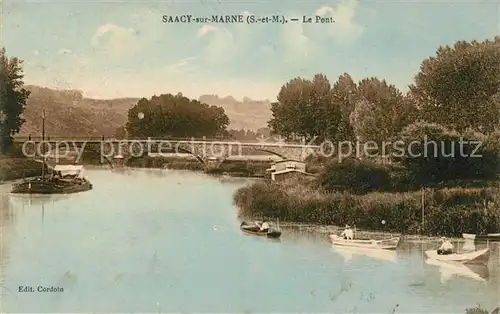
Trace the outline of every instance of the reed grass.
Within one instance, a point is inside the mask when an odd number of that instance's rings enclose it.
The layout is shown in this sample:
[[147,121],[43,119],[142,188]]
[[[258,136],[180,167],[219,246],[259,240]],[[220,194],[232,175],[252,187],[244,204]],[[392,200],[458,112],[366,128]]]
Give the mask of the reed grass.
[[430,236],[459,236],[465,232],[497,232],[500,228],[500,210],[496,204],[500,204],[500,190],[495,188],[448,188],[425,191],[425,210],[424,221],[422,225],[422,193],[418,191],[396,193],[384,192],[375,192],[362,195],[358,195],[347,192],[328,191],[316,184],[294,179],[281,182],[260,182],[239,189],[234,196],[234,202],[238,207],[242,216],[265,216],[287,221],[325,225],[342,225],[349,224],[367,230],[397,232],[408,234],[424,234]]

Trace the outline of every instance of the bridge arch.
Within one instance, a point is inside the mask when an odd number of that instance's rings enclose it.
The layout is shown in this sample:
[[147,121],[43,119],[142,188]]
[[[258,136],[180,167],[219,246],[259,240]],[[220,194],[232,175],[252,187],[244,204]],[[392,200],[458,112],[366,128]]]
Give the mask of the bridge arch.
[[205,162],[201,157],[186,149],[180,147],[176,147],[176,149],[182,152],[190,154],[196,158],[197,160],[203,164],[205,164]]
[[261,148],[254,148],[254,150],[258,151],[267,152],[274,155],[278,156],[284,159],[288,159],[287,157],[283,155],[270,150],[265,149]]

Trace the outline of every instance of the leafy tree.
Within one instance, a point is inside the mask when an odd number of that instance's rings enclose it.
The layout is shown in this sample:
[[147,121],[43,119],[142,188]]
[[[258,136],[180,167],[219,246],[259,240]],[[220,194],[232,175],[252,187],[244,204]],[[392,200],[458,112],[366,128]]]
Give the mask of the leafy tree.
[[300,136],[313,137],[315,127],[310,123],[315,119],[309,103],[309,99],[312,87],[312,82],[308,80],[300,78],[296,78],[283,85],[278,95],[277,102],[271,104],[272,117],[268,123],[273,132],[289,138],[295,134]]
[[351,115],[351,124],[357,137],[362,141],[372,141],[379,142],[387,140],[398,134],[403,127],[411,123],[414,118],[414,108],[412,104],[394,85],[390,85],[384,80],[380,80],[376,78],[363,79],[358,85],[357,92],[357,101],[354,109]]
[[9,59],[5,54],[5,48],[0,49],[0,152],[4,152],[8,150],[12,143],[13,135],[19,132],[21,127],[25,120],[21,117],[27,102],[30,92],[23,88],[24,84],[23,80],[22,61],[15,57]]
[[290,138],[295,135],[303,137],[308,141],[316,137],[322,140],[336,133],[341,116],[339,109],[332,100],[331,86],[329,80],[322,74],[316,74],[311,81],[301,78],[296,78],[283,85],[277,97],[278,102],[271,104],[272,117],[268,124],[273,132]]
[[126,128],[128,134],[133,137],[144,137],[148,136],[153,137],[167,136],[178,137],[211,137],[222,136],[226,134],[226,129],[229,123],[229,119],[221,107],[207,105],[196,100],[191,100],[180,94],[174,96],[170,94],[166,94],[158,96],[154,96],[149,100],[145,98],[140,99],[136,105],[129,110]]
[[336,130],[329,130],[329,134],[331,137],[334,132],[335,133],[334,137],[336,141],[353,141],[355,138],[354,130],[350,122],[350,116],[354,108],[357,91],[357,86],[349,74],[345,73],[339,77],[338,80],[334,84],[332,88],[332,101],[339,109],[341,117]]
[[499,125],[500,107],[500,35],[493,40],[487,40],[483,42],[471,41],[473,42],[459,41],[451,47],[447,46],[439,48],[434,56],[422,61],[420,72],[416,75],[414,84],[410,86],[410,90],[420,109],[422,119],[440,124],[452,129],[460,131],[470,128],[488,133]]

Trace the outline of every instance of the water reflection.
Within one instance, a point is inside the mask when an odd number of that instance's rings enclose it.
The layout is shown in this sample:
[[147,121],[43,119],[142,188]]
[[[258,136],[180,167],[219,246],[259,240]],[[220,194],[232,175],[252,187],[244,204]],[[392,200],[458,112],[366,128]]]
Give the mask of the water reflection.
[[52,205],[60,201],[68,199],[72,196],[68,195],[46,195],[38,194],[40,195],[31,194],[33,195],[27,194],[12,194],[8,196],[11,204],[15,207],[25,208],[29,207],[36,208],[41,208],[45,205]]
[[[151,313],[161,307],[161,312],[212,312],[216,313],[241,312],[314,312],[318,313],[349,312],[356,306],[356,312],[386,313],[399,303],[398,312],[460,313],[479,302],[485,307],[494,308],[499,296],[499,248],[493,248],[488,269],[468,269],[485,280],[480,280],[462,275],[440,276],[450,272],[450,267],[426,263],[425,250],[437,247],[438,243],[403,243],[396,252],[370,252],[346,249],[333,250],[327,234],[282,226],[282,236],[279,241],[245,234],[240,230],[232,200],[233,193],[245,180],[229,178],[219,178],[181,171],[151,171],[133,170],[125,174],[91,169],[87,174],[96,187],[87,193],[62,196],[15,196],[0,193],[2,210],[2,243],[0,261],[3,285],[14,292],[11,297],[2,298],[5,312],[128,312]],[[15,290],[20,285],[41,283],[65,288],[64,294],[21,294]],[[479,249],[487,244],[475,243],[474,248]],[[461,249],[467,249],[465,242]]]
[[373,259],[385,261],[396,262],[397,260],[397,251],[383,250],[369,249],[365,248],[343,247],[333,246],[332,251],[339,253],[343,257],[345,261],[351,261],[355,255],[359,255],[369,257]]
[[485,282],[488,277],[489,277],[489,273],[487,265],[476,265],[475,267],[471,267],[463,264],[450,262],[444,262],[432,259],[427,259],[426,262],[429,266],[430,265],[438,266],[441,277],[441,282],[443,283],[449,280],[455,276],[461,276]]
[[8,195],[0,195],[0,231],[1,235],[0,240],[0,281],[1,291],[0,298],[4,299],[3,298],[12,292],[4,285],[5,278],[5,268],[9,265],[10,261],[10,247],[8,233],[5,229],[9,228],[12,224],[13,218],[13,208],[10,203]]

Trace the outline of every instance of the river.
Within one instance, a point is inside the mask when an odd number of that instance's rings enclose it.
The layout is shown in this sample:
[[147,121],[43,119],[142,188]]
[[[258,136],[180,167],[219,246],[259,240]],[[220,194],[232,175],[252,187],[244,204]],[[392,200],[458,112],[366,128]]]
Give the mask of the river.
[[[422,254],[422,244],[404,243],[394,256],[333,249],[323,234],[284,229],[281,241],[275,241],[244,234],[240,231],[237,210],[232,203],[233,192],[252,180],[209,177],[201,173],[167,170],[125,170],[117,173],[101,169],[87,170],[87,176],[94,185],[93,191],[63,196],[16,196],[8,194],[9,185],[0,186],[1,206],[1,226],[2,312],[46,313],[93,312],[192,313],[279,312],[284,313],[311,312],[392,313],[393,309],[400,313],[459,313],[478,304],[490,310],[500,305],[500,248],[490,243],[492,253],[488,267],[477,270],[452,268],[446,265],[427,264]],[[61,287],[63,292],[19,292],[19,286]]]

